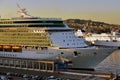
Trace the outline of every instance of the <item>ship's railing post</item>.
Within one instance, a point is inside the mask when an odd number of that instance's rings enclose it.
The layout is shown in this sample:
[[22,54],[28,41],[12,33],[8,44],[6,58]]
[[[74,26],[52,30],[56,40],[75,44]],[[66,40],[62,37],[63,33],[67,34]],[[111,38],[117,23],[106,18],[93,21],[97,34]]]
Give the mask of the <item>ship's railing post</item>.
[[26,59],[25,63],[26,61],[26,70],[28,67],[28,61]]
[[34,61],[32,61],[32,68],[34,71]]
[[41,70],[40,67],[41,65],[39,61],[39,70]]
[[22,68],[22,63],[20,59],[20,68]]
[[49,63],[45,63],[45,69],[47,72],[47,64]]
[[16,67],[16,63],[14,59],[13,60],[13,67]]

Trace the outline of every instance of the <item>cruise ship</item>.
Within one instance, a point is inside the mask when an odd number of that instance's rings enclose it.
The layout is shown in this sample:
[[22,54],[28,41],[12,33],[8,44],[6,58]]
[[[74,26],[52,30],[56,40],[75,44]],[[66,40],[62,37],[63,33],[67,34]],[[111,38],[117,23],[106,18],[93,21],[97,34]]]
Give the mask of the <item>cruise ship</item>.
[[51,60],[54,60],[60,58],[69,60],[73,64],[69,66],[69,68],[74,69],[92,69],[94,68],[102,61],[114,51],[116,49],[108,48],[103,48],[91,47],[88,45],[86,43],[83,38],[77,38],[74,34],[74,29],[68,27],[68,25],[62,20],[58,18],[45,18],[35,17],[28,14],[24,8],[22,8],[18,5],[20,17],[17,17],[9,19],[0,19],[0,57],[12,58],[29,59]]

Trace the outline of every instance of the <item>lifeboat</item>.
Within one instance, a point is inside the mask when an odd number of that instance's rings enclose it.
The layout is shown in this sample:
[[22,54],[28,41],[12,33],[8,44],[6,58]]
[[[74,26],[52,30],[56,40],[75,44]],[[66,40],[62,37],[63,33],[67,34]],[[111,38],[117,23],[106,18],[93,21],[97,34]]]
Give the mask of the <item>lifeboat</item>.
[[0,45],[0,51],[3,51],[3,47],[4,46]]
[[0,45],[0,49],[4,48],[2,47],[4,46]]
[[22,51],[22,47],[20,46],[12,46],[13,53],[14,52],[21,52]]
[[19,46],[12,46],[12,49],[21,49],[23,47]]
[[11,49],[11,46],[7,45],[3,45],[3,48],[6,49]]

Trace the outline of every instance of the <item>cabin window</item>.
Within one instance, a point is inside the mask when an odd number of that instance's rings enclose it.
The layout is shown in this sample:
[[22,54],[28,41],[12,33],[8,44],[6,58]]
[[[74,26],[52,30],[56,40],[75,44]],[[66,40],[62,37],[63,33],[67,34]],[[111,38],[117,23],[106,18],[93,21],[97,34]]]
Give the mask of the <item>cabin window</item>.
[[69,46],[69,43],[67,43],[67,46]]
[[65,40],[62,41],[65,42]]
[[109,42],[107,39],[106,42]]
[[117,42],[117,40],[113,40],[113,42]]

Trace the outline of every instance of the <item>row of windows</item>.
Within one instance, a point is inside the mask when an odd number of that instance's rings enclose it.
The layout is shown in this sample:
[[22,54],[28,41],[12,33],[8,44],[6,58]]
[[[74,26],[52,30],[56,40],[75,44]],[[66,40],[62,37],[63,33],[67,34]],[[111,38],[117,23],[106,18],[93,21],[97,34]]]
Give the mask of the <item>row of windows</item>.
[[29,41],[5,41],[7,42],[3,41],[0,41],[1,44],[8,43],[19,43],[32,44],[50,44],[50,42],[45,41],[47,42],[40,42],[34,41],[36,42],[31,41],[27,42]]
[[5,32],[7,33],[3,32],[5,33],[0,33],[1,36],[5,36],[3,35],[10,36],[31,36],[29,37],[36,36],[36,37],[39,36],[41,37],[46,36],[47,38],[48,34],[44,34],[36,33],[11,33]]
[[75,39],[71,40],[63,40],[63,42],[69,42],[67,41],[73,42],[71,41],[75,42],[79,40],[73,40]]
[[54,25],[56,24],[52,25],[39,25],[41,24],[37,25],[33,25],[27,24],[29,25],[0,25],[0,27],[65,27],[65,25],[63,24],[56,25],[58,24]]
[[6,42],[4,43],[8,42],[12,42],[17,43],[18,42],[31,43],[50,43],[50,41],[48,40],[16,40],[13,39],[9,40],[0,40],[0,42]]
[[[33,33],[39,34],[49,34],[47,32],[37,31],[25,31],[27,32],[20,31],[16,31],[4,30],[5,31],[0,31],[1,35],[2,33],[15,34],[35,34]],[[40,33],[38,33],[38,32],[39,32]]]
[[[4,30],[0,29],[0,32],[5,33],[3,32],[7,33],[5,32],[10,33],[26,33],[39,32],[41,34],[46,34],[47,32],[40,30],[6,30],[8,29]],[[18,29],[20,29],[19,27]]]
[[74,43],[70,44],[72,43],[67,43],[67,46],[72,45],[85,45],[82,43]]
[[48,40],[48,38],[46,37],[40,37],[42,36],[38,37],[34,37],[24,36],[14,36],[16,37],[12,36],[0,36],[1,39],[0,40],[7,40],[5,39],[14,40],[38,40],[43,41],[44,40]]
[[33,39],[31,38],[40,39],[48,39],[48,36],[44,35],[30,35],[32,36],[26,35],[13,35],[3,34],[5,35],[0,35],[1,38],[29,38]]
[[34,39],[11,39],[7,38],[9,39],[0,39],[0,43],[1,41],[12,42],[10,41],[15,42],[40,42],[38,43],[43,42],[50,42],[50,40],[42,39],[41,40],[37,39],[36,40]]
[[12,54],[0,54],[0,56],[7,56],[12,57],[16,57],[16,55]]
[[7,30],[0,29],[0,32],[28,32],[28,30],[20,30],[20,27],[19,30],[9,30],[5,29]]
[[45,43],[40,43],[42,44],[38,43],[21,43],[23,42],[19,43],[21,42],[15,43],[11,43],[7,42],[9,43],[5,42],[7,43],[1,43],[0,41],[0,44],[9,45],[19,45],[32,46],[40,46],[41,47],[52,46],[52,44],[48,43],[49,44]]
[[3,21],[5,22],[0,22],[0,24],[7,24],[20,23],[63,23],[63,21]]

